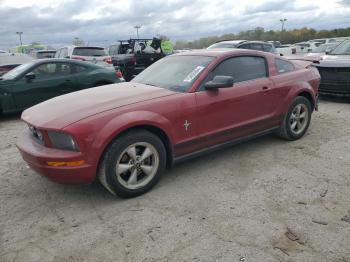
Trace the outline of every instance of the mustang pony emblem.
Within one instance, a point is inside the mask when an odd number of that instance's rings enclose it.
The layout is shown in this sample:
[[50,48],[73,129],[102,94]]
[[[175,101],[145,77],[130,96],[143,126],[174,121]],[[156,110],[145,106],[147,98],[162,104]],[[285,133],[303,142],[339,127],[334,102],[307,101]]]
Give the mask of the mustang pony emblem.
[[191,123],[189,122],[187,121],[189,120],[185,120],[184,127],[187,132],[188,130],[188,129]]

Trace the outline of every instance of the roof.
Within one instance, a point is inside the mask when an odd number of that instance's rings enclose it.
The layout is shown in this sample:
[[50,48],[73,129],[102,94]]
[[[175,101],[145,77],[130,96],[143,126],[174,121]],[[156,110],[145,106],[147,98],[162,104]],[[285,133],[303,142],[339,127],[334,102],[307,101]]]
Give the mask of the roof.
[[177,53],[170,56],[204,56],[219,57],[231,55],[257,55],[262,55],[266,56],[271,55],[275,55],[271,53],[254,50],[248,49],[228,49],[224,48],[222,49],[201,49],[183,52]]

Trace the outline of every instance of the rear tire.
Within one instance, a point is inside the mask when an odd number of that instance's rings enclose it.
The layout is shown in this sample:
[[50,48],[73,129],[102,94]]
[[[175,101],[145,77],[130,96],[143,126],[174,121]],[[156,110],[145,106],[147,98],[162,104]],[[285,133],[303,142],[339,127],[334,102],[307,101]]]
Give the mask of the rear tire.
[[288,111],[284,118],[279,130],[279,136],[287,140],[293,141],[301,138],[306,132],[310,124],[311,118],[311,114],[312,110],[310,101],[306,97],[299,96],[295,98],[290,106]]
[[122,198],[129,198],[138,196],[147,192],[158,182],[166,166],[166,151],[163,142],[154,134],[145,130],[140,129],[133,130],[122,135],[113,141],[104,154],[100,167],[98,177],[102,184],[112,193]]

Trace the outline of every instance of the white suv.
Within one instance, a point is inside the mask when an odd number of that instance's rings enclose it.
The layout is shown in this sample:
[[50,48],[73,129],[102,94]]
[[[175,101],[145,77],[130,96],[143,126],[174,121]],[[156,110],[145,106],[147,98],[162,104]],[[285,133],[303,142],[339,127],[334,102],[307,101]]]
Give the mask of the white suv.
[[103,47],[95,47],[71,46],[67,46],[61,48],[56,51],[55,58],[64,58],[73,59],[90,62],[99,65],[106,67],[112,67],[113,65],[111,56],[108,56]]

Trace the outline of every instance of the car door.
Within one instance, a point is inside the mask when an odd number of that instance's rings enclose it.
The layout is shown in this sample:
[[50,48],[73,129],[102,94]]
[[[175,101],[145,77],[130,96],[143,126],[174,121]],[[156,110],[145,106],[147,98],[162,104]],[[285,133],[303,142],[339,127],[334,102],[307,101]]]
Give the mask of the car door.
[[[274,114],[277,103],[274,88],[274,83],[268,78],[268,68],[266,59],[261,56],[241,56],[229,58],[220,63],[206,78],[196,93],[196,97],[199,132],[203,142],[202,146],[204,147],[252,134],[274,127],[278,121]],[[219,75],[233,76],[235,84],[231,87],[214,90],[205,90],[204,86],[205,82],[210,81],[213,77]]]
[[[71,69],[69,63],[50,62],[40,64],[32,69],[23,76],[17,80],[13,86],[12,92],[16,102],[17,107],[23,109],[49,99],[53,97],[74,91],[75,82],[75,78],[70,72]],[[27,77],[31,75],[31,80]]]

